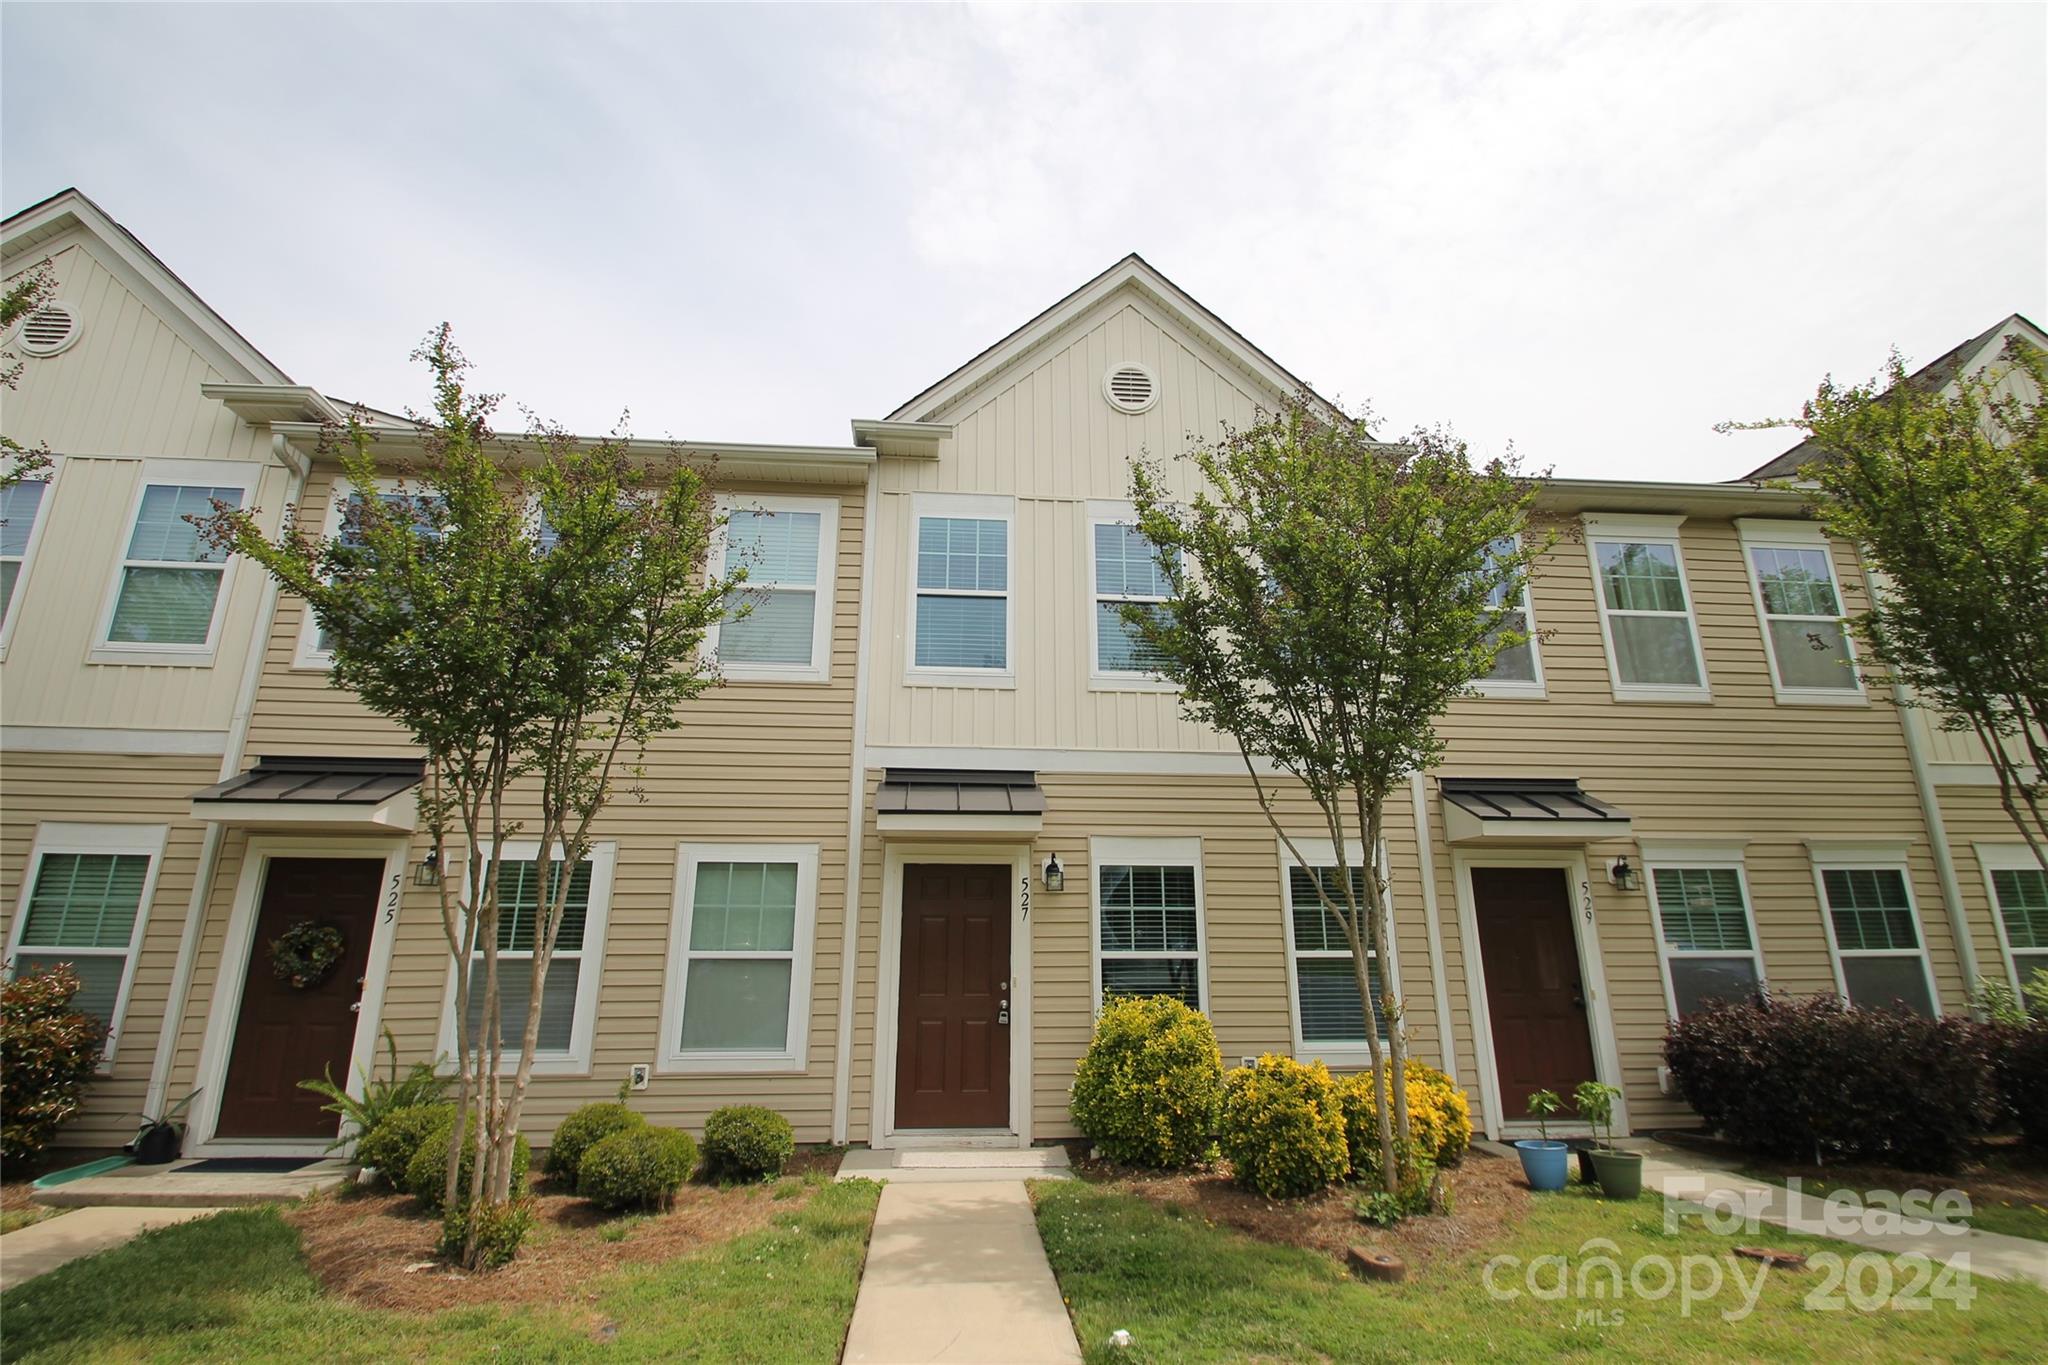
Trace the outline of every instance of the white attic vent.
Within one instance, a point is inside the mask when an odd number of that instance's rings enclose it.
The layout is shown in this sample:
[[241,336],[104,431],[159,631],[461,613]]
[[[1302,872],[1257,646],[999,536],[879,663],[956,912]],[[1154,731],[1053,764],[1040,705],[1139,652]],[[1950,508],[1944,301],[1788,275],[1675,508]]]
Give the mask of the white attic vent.
[[1150,369],[1140,364],[1125,364],[1111,369],[1104,379],[1104,394],[1110,405],[1127,414],[1138,414],[1149,410],[1157,401],[1157,383]]
[[17,343],[22,351],[30,355],[46,357],[60,353],[75,342],[80,330],[76,316],[67,304],[54,301],[43,304],[21,322],[17,335]]

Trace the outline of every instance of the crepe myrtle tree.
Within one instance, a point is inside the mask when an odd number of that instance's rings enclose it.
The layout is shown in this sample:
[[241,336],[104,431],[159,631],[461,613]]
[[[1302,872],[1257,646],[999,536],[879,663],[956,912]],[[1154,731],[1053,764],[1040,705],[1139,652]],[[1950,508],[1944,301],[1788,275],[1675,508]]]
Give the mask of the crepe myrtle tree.
[[[538,421],[517,441],[500,441],[489,424],[499,398],[466,388],[467,364],[444,323],[414,354],[433,374],[433,411],[415,419],[422,453],[393,493],[380,496],[372,433],[356,415],[325,442],[356,489],[335,536],[314,536],[297,527],[266,537],[252,513],[218,505],[205,531],[215,545],[258,561],[284,589],[304,599],[333,654],[332,681],[399,726],[426,755],[421,814],[438,856],[451,841],[465,849],[465,876],[439,879],[441,926],[454,962],[459,1078],[444,1200],[464,1263],[476,1264],[480,1206],[509,1203],[515,1143],[538,1040],[544,995],[577,864],[589,853],[595,819],[621,795],[644,796],[634,784],[649,739],[678,725],[682,706],[718,680],[700,645],[745,574],[707,572],[718,519],[704,474],[673,454],[656,469],[632,457],[624,431],[590,442]],[[524,1018],[502,1018],[500,900],[506,840],[527,832],[538,834],[540,875]],[[472,1134],[479,1140],[467,1190],[457,1190],[460,1151]],[[518,1051],[507,1076],[507,1023]]]
[[1907,703],[1937,709],[1943,729],[1973,734],[1991,758],[2003,808],[2044,868],[2048,868],[2048,411],[2048,357],[2021,338],[2011,338],[1999,363],[1955,381],[1952,392],[1913,380],[1896,351],[1877,380],[1849,386],[1826,379],[1795,421],[1723,424],[1722,430],[1789,427],[1803,432],[1817,450],[1794,481],[1830,535],[1858,545],[1882,586],[1849,624],[1878,684],[1904,687]]
[[[1180,502],[1164,467],[1144,460],[1133,466],[1132,491],[1140,529],[1151,544],[1172,594],[1166,604],[1123,609],[1161,675],[1179,688],[1183,713],[1235,738],[1267,819],[1299,865],[1308,867],[1261,759],[1298,779],[1320,815],[1337,859],[1334,879],[1311,875],[1321,905],[1340,925],[1351,954],[1380,1101],[1375,1107],[1386,1189],[1397,1190],[1409,1151],[1401,990],[1391,973],[1381,974],[1378,1012],[1385,1025],[1385,1057],[1373,1009],[1372,963],[1385,963],[1393,934],[1387,870],[1380,856],[1388,796],[1414,772],[1434,766],[1445,749],[1435,723],[1452,701],[1492,671],[1497,653],[1527,640],[1502,603],[1517,603],[1531,563],[1550,541],[1525,533],[1534,487],[1513,454],[1475,465],[1464,443],[1443,430],[1419,430],[1398,445],[1375,441],[1366,423],[1305,394],[1263,421],[1189,450],[1199,492]],[[1347,856],[1347,835],[1365,849],[1362,896]]]

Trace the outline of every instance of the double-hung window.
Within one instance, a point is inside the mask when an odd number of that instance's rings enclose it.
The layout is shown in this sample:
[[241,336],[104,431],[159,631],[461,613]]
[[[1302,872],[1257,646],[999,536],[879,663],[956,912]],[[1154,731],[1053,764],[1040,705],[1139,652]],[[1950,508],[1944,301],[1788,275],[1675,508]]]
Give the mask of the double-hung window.
[[2013,987],[2025,997],[2025,990],[2037,970],[2048,970],[2048,871],[2044,871],[2030,849],[2024,844],[1977,844],[1975,850],[1990,893],[2001,941],[2005,945]]
[[1201,892],[1201,845],[1199,839],[1099,838],[1091,841],[1094,887],[1097,1000],[1113,996],[1173,996],[1196,1010],[1205,1008]]
[[1645,842],[1642,847],[1655,907],[1668,1011],[1674,1019],[1696,1012],[1710,1002],[1737,1003],[1754,997],[1765,985],[1762,959],[1748,898],[1740,846],[1713,848],[1676,845],[1668,847]]
[[222,462],[153,460],[145,462],[142,480],[128,524],[122,557],[104,614],[96,656],[118,658],[211,658],[234,566],[229,555],[206,545],[191,518],[203,520],[215,514],[215,503],[237,509],[247,504],[251,467]]
[[121,1027],[167,833],[165,826],[46,823],[39,827],[32,846],[8,951],[9,975],[28,975],[67,965],[82,983],[71,1007],[99,1021],[107,1030],[104,1058],[110,1064]]
[[37,541],[42,519],[40,515],[47,498],[50,483],[42,479],[24,479],[0,490],[0,651],[11,636],[15,617],[14,602]]
[[[508,1067],[515,1063],[532,995],[532,965],[542,917],[564,875],[568,877],[567,895],[554,952],[544,979],[535,1068],[537,1074],[585,1074],[588,1070],[616,854],[614,843],[595,844],[584,859],[566,869],[556,850],[543,862],[537,841],[507,843],[499,872],[498,965],[501,1034]],[[473,1047],[483,1045],[481,1034],[485,967],[481,943],[470,963],[469,1035]],[[444,1050],[454,1051],[452,982]]]
[[1837,577],[1825,534],[1813,523],[1745,518],[1736,520],[1772,672],[1775,695],[1782,702],[1858,703],[1864,698],[1843,613]]
[[1710,696],[1688,591],[1678,533],[1681,517],[1587,515],[1583,519],[1593,568],[1614,696],[1623,701],[1706,701]]
[[[1333,846],[1329,841],[1294,840],[1307,864],[1295,861],[1284,843],[1280,844],[1287,943],[1297,1055],[1344,1065],[1369,1056],[1368,1025],[1384,1039],[1385,1023],[1380,1007],[1382,984],[1381,964],[1375,959],[1368,965],[1373,997],[1369,1017],[1358,988],[1349,944],[1338,916],[1325,906],[1318,885],[1338,904],[1345,904]],[[1354,903],[1370,914],[1371,882],[1356,846],[1346,852]]]
[[675,906],[662,1019],[662,1065],[666,1071],[802,1071],[806,1064],[819,854],[818,845],[686,844],[679,847]]
[[1932,977],[1918,921],[1903,850],[1825,851],[1815,850],[1815,866],[1835,960],[1838,987],[1851,1003],[1868,1008],[1904,1008],[1929,1017],[1938,1012]]
[[1157,683],[1158,657],[1123,615],[1124,605],[1135,604],[1148,615],[1162,615],[1171,590],[1155,548],[1135,524],[1135,513],[1128,504],[1089,503],[1089,552],[1092,593],[1093,678],[1117,687],[1134,683]]
[[1011,640],[1011,549],[1015,505],[1008,497],[926,494],[915,497],[913,509],[913,614],[909,666],[912,681],[1004,685],[1014,679]]
[[722,574],[743,568],[747,578],[734,593],[728,618],[715,627],[710,643],[725,677],[736,680],[824,681],[828,679],[838,503],[833,499],[743,495],[727,501],[717,573]]
[[[1520,643],[1501,650],[1496,656],[1492,672],[1475,684],[1475,690],[1486,696],[1543,697],[1545,691],[1533,614],[1529,582],[1525,577],[1511,604],[1504,587],[1498,585],[1489,596],[1488,606],[1496,610],[1506,607],[1497,631],[1508,630],[1527,637]],[[1517,547],[1517,538],[1508,536],[1489,548],[1489,556],[1512,553]]]
[[[361,520],[366,498],[351,482],[339,479],[332,485],[325,523],[325,535],[351,549],[363,543]],[[433,509],[439,505],[439,496],[406,487],[397,479],[379,479],[375,496],[387,510],[411,510],[416,534],[430,536],[436,535]],[[293,666],[329,669],[333,663],[331,635],[319,623],[309,607],[303,611],[299,640]]]

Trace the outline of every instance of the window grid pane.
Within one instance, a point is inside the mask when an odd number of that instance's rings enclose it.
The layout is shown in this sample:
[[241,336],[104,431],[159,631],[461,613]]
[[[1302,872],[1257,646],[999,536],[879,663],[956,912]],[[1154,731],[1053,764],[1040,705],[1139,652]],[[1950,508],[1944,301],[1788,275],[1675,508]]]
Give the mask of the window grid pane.
[[[1336,869],[1330,866],[1314,869],[1312,881],[1310,870],[1296,866],[1289,869],[1290,895],[1295,952],[1338,952],[1348,954],[1350,950],[1340,919],[1323,904],[1316,891],[1317,882],[1341,905],[1342,897]],[[1361,908],[1366,907],[1368,894],[1366,872],[1362,867],[1350,868],[1354,900]]]
[[1169,586],[1150,542],[1135,526],[1098,522],[1093,529],[1095,556],[1095,591],[1100,596],[1164,599],[1169,595]]
[[1596,545],[1606,603],[1610,610],[1641,611],[1684,614],[1687,607],[1675,549],[1666,544],[1634,542],[1603,542]]
[[1750,950],[1754,947],[1745,915],[1739,877],[1733,869],[1657,869],[1655,876],[1656,894],[1667,947],[1681,951]]
[[125,557],[129,561],[197,563],[216,562],[219,554],[203,544],[197,527],[184,519],[188,516],[203,519],[213,516],[215,500],[238,509],[244,496],[240,488],[227,487],[149,485],[145,488]]
[[1000,520],[927,516],[919,519],[918,585],[919,589],[996,592],[1007,592],[1007,522]]
[[126,948],[131,940],[150,863],[147,854],[44,854],[39,866],[20,941],[23,947]]
[[1195,953],[1199,950],[1194,867],[1183,865],[1106,865],[1100,869],[1101,903],[1101,952]]
[[18,559],[26,554],[27,548],[47,485],[45,480],[23,480],[5,488],[0,488],[0,558]]
[[[505,862],[500,866],[498,940],[500,952],[533,952],[541,907],[541,879],[536,861]],[[573,954],[581,952],[588,912],[591,882],[591,863],[587,860],[578,863],[570,882],[555,952]],[[560,862],[549,863],[551,872],[559,875]],[[551,894],[557,885],[551,876],[548,889]]]
[[1827,869],[1822,874],[1839,951],[1846,952],[1918,949],[1919,944],[1902,873],[1894,869]]
[[1992,878],[2009,945],[2014,949],[2048,949],[2048,872],[2040,869],[2001,869],[1993,872]]
[[1754,547],[1752,554],[1766,611],[1770,615],[1838,617],[1841,612],[1826,553],[1816,549]]
[[786,953],[794,950],[797,891],[797,865],[792,863],[704,862],[698,866],[693,898],[689,947],[693,953]]
[[816,512],[737,510],[730,514],[726,531],[729,549],[727,561],[729,568],[746,568],[748,584],[782,584],[816,588],[817,584],[822,517]]

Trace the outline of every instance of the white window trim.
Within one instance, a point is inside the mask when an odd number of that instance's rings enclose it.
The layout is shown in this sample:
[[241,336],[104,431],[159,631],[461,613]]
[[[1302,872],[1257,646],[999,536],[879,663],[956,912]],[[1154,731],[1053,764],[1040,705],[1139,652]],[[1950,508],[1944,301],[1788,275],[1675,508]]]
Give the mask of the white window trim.
[[[1210,991],[1208,942],[1206,928],[1206,890],[1202,859],[1202,839],[1192,838],[1093,836],[1089,844],[1091,1000],[1091,1015],[1099,1015],[1103,998],[1103,963],[1106,957],[1113,960],[1147,961],[1194,958],[1196,966],[1202,1012],[1213,1016],[1213,1001]],[[1142,866],[1189,866],[1194,871],[1196,935],[1195,952],[1120,951],[1107,953],[1102,949],[1101,869],[1107,865]]]
[[[1005,495],[917,493],[912,498],[906,566],[907,591],[904,657],[906,686],[1014,688],[1016,683],[1016,592],[1020,582],[1015,498]],[[929,590],[952,596],[999,597],[1005,601],[1005,668],[931,667],[916,664],[919,587],[917,561],[922,520],[929,516],[1002,521],[1006,524],[1006,590],[1000,593],[987,590]]]
[[[319,649],[319,626],[310,605],[301,601],[299,633],[292,666],[296,670],[331,671],[334,661],[332,651]],[[349,499],[359,492],[353,481],[338,476],[330,485],[327,504],[323,516],[322,540],[330,542],[340,534],[344,509]],[[374,484],[379,495],[401,491],[405,481],[395,477],[379,477]]]
[[[1319,1060],[1336,1067],[1363,1067],[1371,1064],[1370,1040],[1306,1041],[1301,1017],[1297,957],[1349,958],[1351,953],[1309,949],[1297,954],[1291,899],[1290,871],[1295,867],[1334,867],[1337,861],[1333,840],[1294,838],[1293,844],[1307,862],[1298,862],[1285,840],[1276,839],[1279,872],[1280,908],[1284,926],[1288,1001],[1293,1052],[1298,1060]],[[1386,943],[1386,959],[1381,965],[1383,989],[1398,989],[1398,943]],[[1363,867],[1362,842],[1348,839],[1345,844],[1347,866]],[[1384,845],[1379,851],[1382,868],[1387,863]],[[1373,1012],[1370,1000],[1363,1002],[1368,1016]]]
[[[1744,855],[1745,841],[1639,840],[1638,849],[1644,869],[1644,884],[1649,894],[1650,908],[1668,1021],[1678,1019],[1671,963],[1674,958],[1720,959],[1746,957],[1751,960],[1759,991],[1769,988],[1765,962]],[[1732,870],[1736,873],[1744,917],[1753,947],[1746,953],[1735,950],[1690,950],[1673,948],[1665,939],[1661,908],[1654,885],[1657,870]]]
[[151,458],[143,461],[124,519],[120,522],[120,539],[87,661],[101,663],[207,666],[214,662],[222,633],[222,624],[233,592],[240,555],[228,554],[219,566],[219,583],[205,641],[199,644],[159,644],[111,641],[110,632],[128,567],[211,568],[213,563],[132,561],[126,556],[146,490],[152,486],[202,487],[236,487],[241,489],[243,510],[250,510],[262,468],[254,463]]
[[[1838,605],[1846,605],[1842,580],[1826,535],[1816,523],[1778,519],[1738,518],[1735,523],[1775,698],[1782,705],[1868,705],[1868,700],[1846,618],[1793,615],[1772,616],[1768,613],[1752,550],[1762,548],[1818,551],[1824,556]],[[1853,688],[1837,689],[1786,686],[1781,680],[1770,624],[1773,619],[1792,621],[1831,621],[1841,627]]]
[[43,491],[22,553],[16,561],[19,565],[13,595],[6,605],[4,620],[0,620],[0,662],[4,660],[19,617],[33,565],[49,519],[52,501],[56,494],[59,476],[63,467],[62,457],[53,456],[51,466],[40,478],[22,481],[42,483]]
[[52,854],[124,854],[145,856],[149,859],[129,943],[123,951],[109,948],[30,947],[32,953],[73,953],[84,956],[112,956],[124,952],[126,961],[112,1011],[98,1073],[104,1075],[111,1073],[130,997],[157,880],[163,864],[168,827],[164,825],[140,825],[45,822],[38,825],[27,860],[5,960],[6,974],[12,979],[34,889],[44,858]]
[[[576,954],[589,970],[579,970],[577,998],[572,1022],[570,1047],[565,1051],[536,1049],[532,1075],[588,1075],[591,1067],[592,1045],[605,952],[606,934],[616,867],[617,844],[608,841],[595,843],[590,848],[591,877],[582,948]],[[447,977],[439,1052],[447,1057],[457,1057],[456,1027],[457,973],[469,964],[456,964],[451,953]],[[541,846],[537,840],[514,840],[504,844],[503,862],[529,862],[538,860]],[[500,1074],[510,1074],[517,1070],[518,1047],[510,1047],[501,1058]],[[528,963],[531,953],[499,953],[501,975],[506,961]],[[467,857],[463,857],[464,902],[471,900]],[[549,849],[549,862],[561,862],[559,846]],[[481,855],[487,859],[492,846],[484,844]]]
[[[674,905],[661,1015],[658,1068],[663,1074],[804,1073],[807,1067],[820,853],[818,844],[684,843],[678,846]],[[796,909],[792,949],[714,955],[791,961],[790,1005],[783,1048],[756,1050],[683,1050],[680,1044],[691,950],[689,946],[697,870],[705,862],[793,863],[797,868]]]
[[[781,664],[719,661],[719,672],[727,681],[797,682],[821,683],[830,681],[839,506],[839,499],[749,493],[719,495],[716,503],[721,518],[735,511],[778,513],[814,513],[820,517],[817,577],[812,589],[815,604],[810,662],[803,664]],[[715,536],[712,575],[714,580],[726,573],[727,540],[722,525]],[[715,660],[721,627],[716,622],[706,632],[704,651]],[[772,585],[745,584],[741,593],[777,591]]]
[[[1482,696],[1496,698],[1547,699],[1547,684],[1533,603],[1532,582],[1526,575],[1521,588],[1520,609],[1523,613],[1534,675],[1533,680],[1481,678],[1472,684],[1473,690]],[[1522,537],[1518,532],[1513,538],[1518,550],[1522,543]]]
[[[1589,513],[1582,516],[1588,562],[1613,695],[1617,701],[1642,702],[1702,703],[1711,701],[1711,687],[1679,531],[1684,516],[1614,515]],[[1597,549],[1600,542],[1662,544],[1672,548],[1685,604],[1684,614],[1701,679],[1700,685],[1627,683],[1621,678]],[[1672,613],[1623,611],[1619,614],[1669,617]]]
[[[2021,843],[1980,843],[1972,845],[1982,876],[1989,908],[2006,968],[2008,980],[2015,993],[2022,993],[2024,983],[1999,903],[1993,873],[2002,870],[2040,870],[2040,865],[2029,846]],[[2025,949],[2019,951],[2042,953],[2042,949]]]
[[[1913,958],[1919,960],[1928,990],[1931,1008],[1937,1017],[1944,1011],[1930,959],[1925,924],[1919,910],[1906,845],[1897,843],[1831,846],[1809,839],[1813,876],[1837,992],[1843,1000],[1852,1002],[1843,965],[1844,957],[1869,958]],[[1844,953],[1837,941],[1832,911],[1823,876],[1829,870],[1886,870],[1899,872],[1918,946],[1912,949],[1856,950]]]
[[1089,500],[1086,505],[1086,609],[1089,625],[1090,690],[1097,691],[1176,692],[1175,685],[1152,670],[1108,670],[1101,665],[1101,626],[1098,604],[1106,600],[1163,604],[1171,599],[1164,596],[1102,595],[1097,587],[1096,527],[1106,525],[1136,527],[1138,520],[1135,506],[1128,501]]

